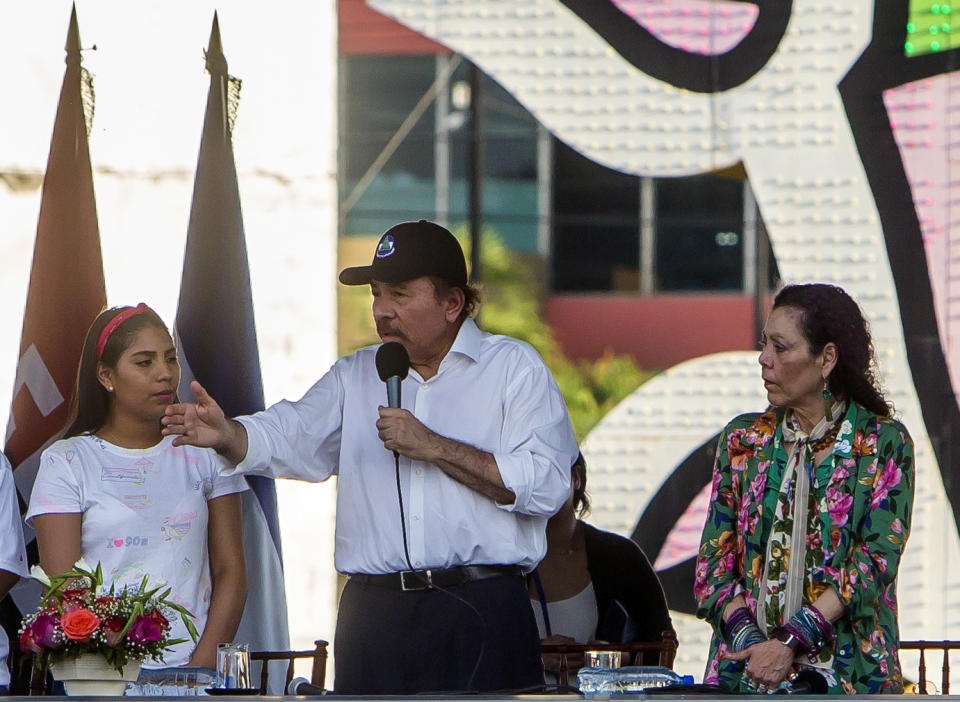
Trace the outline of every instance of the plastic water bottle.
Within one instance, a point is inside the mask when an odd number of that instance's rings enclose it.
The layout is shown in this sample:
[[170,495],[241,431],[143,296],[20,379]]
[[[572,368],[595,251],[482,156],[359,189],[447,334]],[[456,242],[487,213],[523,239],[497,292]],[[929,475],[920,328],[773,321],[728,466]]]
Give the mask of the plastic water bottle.
[[617,670],[608,668],[586,667],[579,670],[577,674],[577,686],[582,695],[609,695],[617,692]]
[[693,676],[687,675],[682,676],[670,669],[662,666],[631,666],[614,669],[592,668],[583,668],[578,673],[578,688],[583,695],[607,695],[642,692],[646,689],[674,685],[689,685],[694,683]]

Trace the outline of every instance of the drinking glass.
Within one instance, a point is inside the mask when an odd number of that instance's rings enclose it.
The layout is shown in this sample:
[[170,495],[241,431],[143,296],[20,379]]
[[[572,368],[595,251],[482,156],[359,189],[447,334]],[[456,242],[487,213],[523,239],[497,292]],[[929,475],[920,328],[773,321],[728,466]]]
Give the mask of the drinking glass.
[[228,689],[247,689],[251,687],[250,678],[249,645],[245,643],[219,643],[217,653],[217,676],[216,687]]
[[592,668],[619,668],[621,664],[621,651],[602,651],[588,650],[584,652],[585,667]]

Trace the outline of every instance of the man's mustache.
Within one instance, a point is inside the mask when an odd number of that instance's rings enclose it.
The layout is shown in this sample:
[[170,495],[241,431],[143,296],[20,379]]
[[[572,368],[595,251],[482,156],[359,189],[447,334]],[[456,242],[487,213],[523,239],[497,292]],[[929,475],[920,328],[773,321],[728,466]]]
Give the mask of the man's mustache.
[[403,339],[407,338],[405,334],[394,328],[388,325],[383,325],[377,324],[377,333],[381,338],[385,335],[395,336]]

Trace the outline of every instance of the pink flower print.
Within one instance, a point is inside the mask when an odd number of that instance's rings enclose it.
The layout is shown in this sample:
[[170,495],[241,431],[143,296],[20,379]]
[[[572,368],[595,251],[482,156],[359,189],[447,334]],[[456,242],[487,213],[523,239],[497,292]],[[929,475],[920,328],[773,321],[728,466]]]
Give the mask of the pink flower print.
[[850,473],[846,467],[846,459],[841,464],[837,466],[835,470],[829,479],[829,485],[836,486],[843,483],[850,475]]
[[[706,684],[717,684],[719,681],[719,664],[718,657],[714,656],[708,663],[703,682]],[[719,653],[722,654],[727,651],[725,644],[721,643],[719,646]]]
[[752,482],[750,488],[750,492],[753,502],[759,507],[766,484],[766,475],[763,473],[758,473]]
[[871,455],[876,452],[877,437],[877,433],[865,434],[859,430],[855,434],[853,445],[853,453],[858,456]]
[[881,573],[886,573],[888,568],[888,564],[887,559],[880,553],[872,555],[872,559],[877,569]]
[[711,490],[712,496],[712,500],[715,502],[720,491],[720,487],[722,480],[722,476],[720,471],[715,471],[713,477]]
[[708,562],[706,558],[698,558],[696,564],[696,571],[694,587],[694,591],[695,597],[699,600],[703,600],[711,594],[714,588],[708,578]]
[[837,548],[841,540],[841,530],[838,528],[830,528],[831,546],[832,549],[831,554],[836,553]]
[[720,578],[733,571],[735,566],[735,558],[733,552],[726,552],[718,561],[713,573],[713,577]]
[[743,496],[740,501],[737,511],[737,518],[736,525],[737,533],[742,534],[746,533],[748,522],[749,521],[750,501],[748,496]]
[[829,515],[833,524],[838,527],[846,525],[853,502],[853,498],[850,494],[843,492],[836,488],[828,487],[825,493]]
[[874,510],[883,502],[887,499],[889,490],[900,483],[902,476],[901,470],[894,460],[890,459],[886,464],[881,472],[877,476],[874,483],[874,488],[871,502],[871,506]]
[[894,612],[896,612],[898,608],[895,588],[891,587],[887,587],[882,591],[881,596],[882,601],[887,608]]
[[736,430],[729,435],[727,443],[727,450],[730,460],[730,465],[732,470],[740,472],[745,471],[747,459],[753,455],[753,450],[742,445],[742,439],[744,430]]
[[822,545],[822,537],[820,532],[817,531],[812,533],[807,534],[806,539],[806,546],[808,550],[819,550]]
[[746,441],[758,449],[766,445],[773,436],[775,431],[775,416],[772,412],[771,414],[762,416],[750,427],[745,436]]

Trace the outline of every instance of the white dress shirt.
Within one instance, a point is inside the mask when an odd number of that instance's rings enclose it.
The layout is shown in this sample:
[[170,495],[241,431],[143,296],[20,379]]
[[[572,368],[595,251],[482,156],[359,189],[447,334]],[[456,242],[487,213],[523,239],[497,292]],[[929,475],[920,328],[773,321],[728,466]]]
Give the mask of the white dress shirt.
[[[435,376],[425,381],[412,369],[402,384],[402,405],[434,432],[493,454],[505,486],[517,496],[513,504],[501,505],[447,476],[437,465],[400,456],[400,476],[410,556],[414,568],[438,568],[469,564],[519,564],[529,570],[539,562],[546,552],[545,523],[570,495],[570,467],[579,452],[564,400],[548,368],[531,346],[515,339],[484,333],[468,318]],[[368,347],[340,360],[297,402],[283,401],[254,416],[239,418],[249,435],[247,456],[235,469],[223,461],[222,472],[252,473],[317,482],[338,474],[335,565],[339,572],[377,574],[408,569],[403,547],[393,453],[384,448],[377,432],[378,406],[386,405],[386,393],[375,367],[376,347]]]

